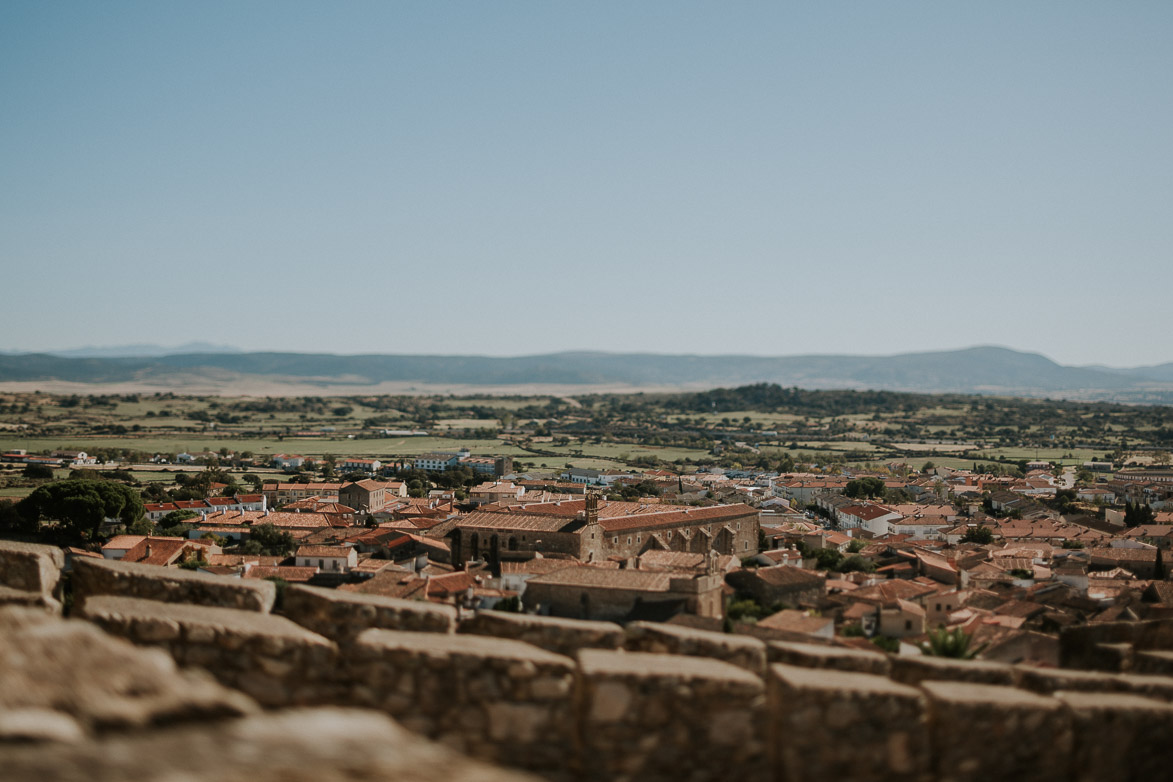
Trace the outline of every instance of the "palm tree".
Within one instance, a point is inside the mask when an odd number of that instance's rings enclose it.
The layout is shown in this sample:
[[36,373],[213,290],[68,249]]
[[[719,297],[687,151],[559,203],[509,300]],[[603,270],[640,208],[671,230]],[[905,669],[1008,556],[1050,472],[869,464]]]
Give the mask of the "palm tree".
[[929,633],[928,640],[921,644],[921,650],[925,655],[958,659],[973,659],[985,649],[987,645],[983,644],[976,648],[970,649],[971,638],[960,628],[949,630],[941,626]]

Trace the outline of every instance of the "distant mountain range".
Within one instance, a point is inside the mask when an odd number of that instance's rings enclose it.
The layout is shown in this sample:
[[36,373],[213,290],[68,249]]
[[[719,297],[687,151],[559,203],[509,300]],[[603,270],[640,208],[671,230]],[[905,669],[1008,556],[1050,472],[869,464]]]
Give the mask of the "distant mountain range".
[[61,381],[100,384],[120,383],[185,384],[198,377],[219,381],[248,378],[349,387],[408,382],[428,386],[456,385],[490,389],[501,386],[575,386],[588,393],[592,387],[651,389],[727,387],[762,382],[813,389],[878,389],[932,393],[949,392],[1168,404],[1173,402],[1173,363],[1130,369],[1063,366],[1041,355],[996,347],[978,347],[953,351],[912,353],[881,357],[818,355],[777,357],[634,354],[571,352],[509,358],[474,356],[353,355],[260,352],[217,352],[210,349],[157,355],[145,351],[153,346],[130,346],[119,350],[142,349],[141,355],[105,356],[98,348],[64,352],[72,355],[30,354],[0,355],[0,383],[19,381]]
[[85,347],[51,351],[45,351],[48,355],[73,358],[89,358],[102,357],[106,358],[125,357],[158,357],[181,354],[226,353],[240,353],[240,348],[203,342],[190,342],[178,346],[168,347],[155,344],[136,344],[108,347]]

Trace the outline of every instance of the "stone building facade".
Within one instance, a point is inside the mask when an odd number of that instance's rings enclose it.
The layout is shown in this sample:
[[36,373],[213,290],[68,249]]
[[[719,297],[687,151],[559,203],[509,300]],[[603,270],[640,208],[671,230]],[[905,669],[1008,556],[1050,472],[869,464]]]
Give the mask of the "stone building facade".
[[633,502],[607,502],[592,494],[581,500],[534,504],[523,504],[472,513],[453,521],[446,535],[452,549],[454,565],[481,558],[494,562],[511,553],[533,552],[566,554],[585,562],[598,562],[610,559],[630,559],[648,551],[660,550],[706,554],[710,551],[742,557],[757,554],[760,526],[758,510],[742,504],[702,507],[640,504]]

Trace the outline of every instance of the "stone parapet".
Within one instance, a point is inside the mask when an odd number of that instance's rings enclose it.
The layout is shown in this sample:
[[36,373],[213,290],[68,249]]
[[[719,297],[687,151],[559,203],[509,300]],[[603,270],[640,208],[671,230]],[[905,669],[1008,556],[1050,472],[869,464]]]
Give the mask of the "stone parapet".
[[1060,633],[1060,664],[1066,668],[1074,668],[1125,671],[1130,669],[1133,659],[1133,651],[1164,650],[1173,649],[1173,618],[1141,621],[1115,622],[1102,622],[1066,628]]
[[374,628],[408,631],[439,633],[453,632],[458,614],[454,606],[355,593],[302,585],[289,585],[284,591],[280,614],[314,632],[342,643],[350,641],[366,630]]
[[[85,622],[52,617],[40,611],[11,607],[0,609],[0,744],[9,741],[77,741],[87,736],[139,729],[162,723],[198,722],[206,719],[238,716],[259,711],[251,699],[217,684],[204,673],[180,671],[165,653],[136,647]],[[8,781],[10,769],[0,762],[3,777]]]
[[1140,674],[1156,674],[1166,676],[1173,675],[1173,651],[1161,650],[1143,650],[1136,652],[1133,658],[1132,670]]
[[1045,668],[1023,665],[1017,667],[1017,679],[1020,687],[1041,694],[1050,694],[1060,691],[1091,693],[1128,693],[1173,702],[1173,677],[1135,674],[1115,674],[1106,672]]
[[889,780],[927,780],[932,769],[925,695],[918,689],[896,683],[880,676],[829,669],[817,669],[771,664],[768,679],[773,779],[782,782],[835,780],[839,782],[883,782]]
[[938,680],[1012,686],[1016,685],[1016,671],[1014,666],[1001,663],[972,660],[959,660],[947,658],[919,655],[890,655],[889,659],[891,667],[890,676],[893,680],[904,684],[915,685],[928,680]]
[[768,662],[808,668],[827,669],[886,676],[890,674],[891,665],[888,655],[876,652],[869,652],[856,649],[792,642],[772,641],[767,643]]
[[0,584],[0,606],[17,606],[38,609],[53,614],[61,614],[63,608],[61,602],[51,596],[44,593],[15,589]]
[[730,663],[760,676],[765,674],[766,660],[766,646],[763,641],[748,636],[728,634],[659,623],[639,621],[629,623],[626,627],[625,649],[632,651],[705,657]]
[[579,649],[588,648],[617,649],[622,647],[625,635],[622,626],[611,622],[578,620],[494,611],[480,610],[475,615],[460,622],[457,632],[516,640],[525,642],[554,653],[573,657]]
[[1002,779],[1028,779],[1034,782],[1059,782],[1067,780],[1070,770],[1073,736],[1070,716],[1059,700],[1008,687],[951,681],[925,681],[920,687],[928,695],[930,736],[934,757],[933,778],[939,782],[985,782]]
[[59,613],[61,609],[61,576],[64,565],[64,555],[61,549],[51,546],[29,543],[0,540],[0,605],[9,604],[37,607]]
[[632,652],[581,650],[576,698],[579,715],[579,739],[583,757],[579,779],[653,782],[686,780],[762,779],[767,772],[765,688],[761,678],[731,664],[703,658]]
[[158,646],[166,650],[179,665],[203,667],[220,681],[243,691],[268,707],[337,702],[347,686],[336,683],[337,649],[333,643],[282,617],[235,609],[159,602],[133,598],[104,595],[89,597],[80,614],[111,633],[143,645]]
[[1073,782],[1102,782],[1106,780],[1153,780],[1166,778],[1173,766],[1173,705],[1134,695],[1116,694],[1058,692],[1055,697],[1064,704],[1071,715],[1074,741],[1074,754],[1071,765]]
[[89,597],[96,595],[110,595],[184,604],[231,608],[266,613],[271,610],[276,598],[276,585],[269,581],[218,576],[179,569],[101,559],[77,558],[73,564],[73,588],[75,605],[81,607]]
[[362,633],[346,652],[346,672],[353,685],[350,698],[353,705],[378,708],[399,719],[406,727],[480,759],[509,764],[540,772],[550,779],[570,779],[576,741],[572,698],[575,669],[573,660],[518,641],[469,635],[443,635],[373,629]]
[[128,780],[182,780],[190,782],[351,782],[359,779],[386,782],[539,782],[538,778],[513,770],[490,766],[411,734],[380,713],[353,709],[323,708],[290,710],[178,728],[149,730],[136,735],[45,746],[0,746],[0,764],[5,782],[124,782]]

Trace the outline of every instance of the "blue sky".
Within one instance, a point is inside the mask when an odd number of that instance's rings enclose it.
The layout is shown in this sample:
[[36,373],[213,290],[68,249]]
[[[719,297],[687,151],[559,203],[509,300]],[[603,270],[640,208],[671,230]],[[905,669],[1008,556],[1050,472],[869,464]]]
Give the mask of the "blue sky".
[[0,205],[0,350],[201,340],[252,349],[514,355],[567,349],[752,354],[890,353],[994,343],[1043,353],[1064,363],[1146,364],[1173,361],[1172,311],[1162,299],[1173,283],[1173,89],[1173,3],[965,3],[419,2],[7,2],[0,4]]

